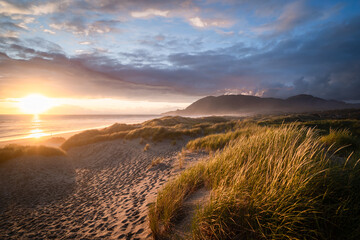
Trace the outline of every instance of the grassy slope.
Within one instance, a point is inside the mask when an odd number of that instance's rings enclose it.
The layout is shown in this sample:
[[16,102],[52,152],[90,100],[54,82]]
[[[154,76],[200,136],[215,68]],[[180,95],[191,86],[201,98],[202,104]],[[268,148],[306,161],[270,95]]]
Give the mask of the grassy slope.
[[140,124],[134,124],[130,125],[122,124],[115,124],[107,128],[96,130],[90,130],[82,132],[71,137],[65,142],[63,143],[61,147],[66,150],[75,147],[103,141],[118,139],[134,139],[138,138],[149,139],[155,141],[161,141],[165,139],[177,139],[183,136],[198,136],[202,134],[206,134],[225,131],[231,129],[236,125],[237,121],[227,119],[220,117],[190,118],[180,117],[162,117],[164,118],[150,120]]
[[292,124],[288,126],[272,127],[247,126],[234,132],[209,136],[189,143],[188,147],[192,149],[204,148],[214,150],[227,146],[219,152],[208,162],[202,162],[185,171],[177,178],[166,184],[163,190],[159,192],[156,202],[149,210],[150,226],[155,237],[160,239],[168,237],[172,226],[181,211],[182,203],[192,192],[203,186],[211,189],[212,195],[210,202],[200,208],[195,217],[192,232],[195,239],[314,239],[355,239],[359,238],[360,210],[358,204],[360,197],[360,181],[359,166],[353,157],[347,161],[335,161],[328,159],[331,154],[326,151],[321,139],[314,130]]
[[0,148],[0,164],[4,162],[18,157],[27,156],[66,156],[65,152],[60,149],[51,147],[41,146],[24,146],[12,144],[13,145],[8,145],[2,148]]

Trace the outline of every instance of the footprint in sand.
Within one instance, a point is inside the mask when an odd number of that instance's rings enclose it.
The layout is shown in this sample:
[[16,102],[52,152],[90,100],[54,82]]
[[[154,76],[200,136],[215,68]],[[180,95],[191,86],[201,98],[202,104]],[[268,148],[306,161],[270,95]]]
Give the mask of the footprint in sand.
[[129,224],[128,223],[124,224],[121,228],[123,229],[121,230],[126,230],[126,228],[127,228]]

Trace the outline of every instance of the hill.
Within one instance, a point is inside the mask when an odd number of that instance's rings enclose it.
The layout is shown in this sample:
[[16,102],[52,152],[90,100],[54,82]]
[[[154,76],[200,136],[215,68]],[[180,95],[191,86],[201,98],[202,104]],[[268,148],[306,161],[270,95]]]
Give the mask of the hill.
[[284,99],[272,98],[263,98],[254,96],[242,95],[231,95],[211,96],[205,97],[193,103],[183,110],[178,110],[165,113],[163,115],[234,115],[274,113],[288,113],[303,112],[318,111],[342,109],[356,108],[360,108],[360,104],[351,104],[335,100],[327,100],[309,95],[301,94]]

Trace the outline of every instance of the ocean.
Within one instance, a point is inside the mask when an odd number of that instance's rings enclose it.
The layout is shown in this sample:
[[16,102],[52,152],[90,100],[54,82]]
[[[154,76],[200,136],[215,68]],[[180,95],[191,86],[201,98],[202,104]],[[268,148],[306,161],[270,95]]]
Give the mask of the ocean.
[[29,138],[47,136],[52,136],[52,135],[65,133],[88,129],[105,127],[117,123],[124,123],[129,124],[136,123],[140,123],[147,120],[159,117],[161,115],[0,115],[0,142]]

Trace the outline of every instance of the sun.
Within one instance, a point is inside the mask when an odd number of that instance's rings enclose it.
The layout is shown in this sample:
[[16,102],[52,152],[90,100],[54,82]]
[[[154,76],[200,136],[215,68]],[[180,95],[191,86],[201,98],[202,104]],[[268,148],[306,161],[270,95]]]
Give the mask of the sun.
[[24,113],[29,114],[34,114],[34,115],[43,113],[56,105],[52,99],[39,94],[31,94],[27,96],[19,99],[18,106],[20,110]]

